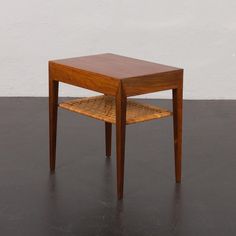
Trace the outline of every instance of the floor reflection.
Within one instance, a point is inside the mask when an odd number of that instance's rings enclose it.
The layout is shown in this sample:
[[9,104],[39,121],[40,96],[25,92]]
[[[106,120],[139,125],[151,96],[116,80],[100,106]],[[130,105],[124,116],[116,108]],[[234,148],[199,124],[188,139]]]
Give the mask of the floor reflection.
[[177,225],[181,222],[182,214],[182,188],[181,184],[175,184],[175,185],[173,189],[173,193],[172,200],[170,206],[171,204],[171,209],[170,220],[171,230],[172,232],[176,232]]

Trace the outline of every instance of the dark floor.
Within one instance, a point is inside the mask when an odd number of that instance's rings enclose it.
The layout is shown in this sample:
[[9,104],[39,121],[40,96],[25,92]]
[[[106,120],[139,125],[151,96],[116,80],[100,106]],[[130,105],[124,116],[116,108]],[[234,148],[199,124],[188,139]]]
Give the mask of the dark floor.
[[[124,200],[119,202],[116,198],[115,140],[113,138],[113,151],[111,160],[106,159],[104,155],[104,123],[63,110],[59,110],[58,131],[58,159],[56,173],[50,176],[48,165],[48,114],[46,98],[0,98],[0,236],[19,236],[84,235],[89,236],[124,235],[147,236],[156,235],[207,236],[236,235],[236,101],[186,101],[184,105],[184,142],[183,165],[183,180],[181,185],[175,184],[174,175],[172,122],[171,118],[132,125],[127,128],[125,181],[125,191]],[[162,100],[158,104],[170,107],[170,101]],[[152,103],[158,102],[152,99]]]

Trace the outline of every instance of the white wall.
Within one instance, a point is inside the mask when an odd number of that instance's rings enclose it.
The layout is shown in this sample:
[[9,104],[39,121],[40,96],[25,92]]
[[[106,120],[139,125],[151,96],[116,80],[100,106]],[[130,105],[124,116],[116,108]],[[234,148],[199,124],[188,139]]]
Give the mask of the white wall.
[[[13,0],[1,1],[0,14],[0,96],[47,96],[48,92],[47,75],[47,61],[50,59],[72,57],[103,52],[111,52],[181,67],[185,69],[185,89],[184,98],[189,99],[236,99],[236,0],[182,0],[178,1],[164,0],[72,0],[23,0],[19,1]],[[64,96],[81,96],[94,94],[90,91],[62,85],[60,94]],[[148,97],[170,97],[170,92],[152,94]]]

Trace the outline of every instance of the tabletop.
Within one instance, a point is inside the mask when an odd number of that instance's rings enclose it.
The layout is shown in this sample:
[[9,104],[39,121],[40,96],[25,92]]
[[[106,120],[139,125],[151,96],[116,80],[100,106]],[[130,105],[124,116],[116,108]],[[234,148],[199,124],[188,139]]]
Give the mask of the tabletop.
[[123,79],[127,78],[147,75],[152,74],[157,74],[161,73],[174,71],[181,70],[180,68],[173,67],[146,61],[132,58],[118,55],[109,53],[105,53],[103,54],[99,54],[95,55],[70,58],[57,60],[53,60],[52,62],[66,66],[99,74],[118,79]]
[[116,95],[118,87],[122,84],[123,87],[127,96],[131,96],[164,90],[176,88],[181,81],[183,76],[183,69],[146,61],[118,55],[110,53],[101,54],[63,59],[49,61],[49,65],[50,77],[61,82],[67,83],[92,90],[110,95]]

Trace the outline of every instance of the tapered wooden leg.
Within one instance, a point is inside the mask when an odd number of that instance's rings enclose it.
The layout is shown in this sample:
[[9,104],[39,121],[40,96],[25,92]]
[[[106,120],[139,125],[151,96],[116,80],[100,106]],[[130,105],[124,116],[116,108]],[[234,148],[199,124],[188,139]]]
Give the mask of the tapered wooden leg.
[[50,170],[53,171],[55,170],[56,152],[56,144],[57,126],[57,119],[58,99],[58,81],[57,81],[50,79],[49,80],[49,134],[50,158]]
[[117,195],[119,200],[123,198],[124,174],[124,169],[125,149],[125,139],[126,119],[126,98],[123,90],[121,86],[116,97],[116,148],[117,176]]
[[176,181],[177,183],[181,182],[181,170],[182,150],[182,108],[183,98],[183,94],[182,83],[177,89],[173,89],[172,91],[173,97],[173,115],[174,135],[174,142],[175,162],[175,171]]
[[110,157],[111,155],[111,147],[112,131],[112,124],[107,122],[105,122],[105,135],[106,151],[106,157]]

